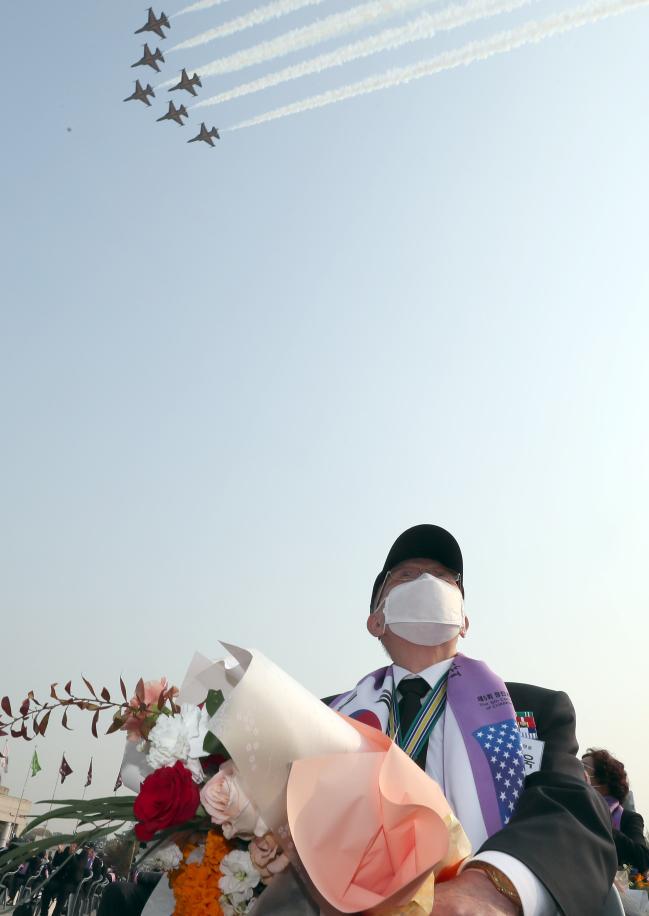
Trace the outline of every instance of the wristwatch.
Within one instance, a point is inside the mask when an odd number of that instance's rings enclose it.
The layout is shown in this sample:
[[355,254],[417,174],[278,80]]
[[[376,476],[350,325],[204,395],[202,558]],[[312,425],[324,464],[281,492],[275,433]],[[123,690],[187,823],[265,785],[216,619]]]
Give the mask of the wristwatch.
[[517,916],[524,916],[522,904],[518,893],[514,885],[511,881],[501,870],[489,863],[481,860],[473,860],[468,863],[463,870],[474,869],[483,872],[489,879],[498,892],[509,899],[513,903],[516,908]]

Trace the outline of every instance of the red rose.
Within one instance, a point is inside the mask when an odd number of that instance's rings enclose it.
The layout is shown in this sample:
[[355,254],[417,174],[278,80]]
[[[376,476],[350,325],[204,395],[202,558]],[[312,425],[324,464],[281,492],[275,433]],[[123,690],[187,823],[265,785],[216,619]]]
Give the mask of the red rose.
[[161,768],[155,771],[144,780],[134,804],[134,813],[138,821],[135,827],[135,833],[140,841],[150,841],[155,833],[169,827],[179,825],[191,819],[196,814],[200,801],[199,788],[194,782],[191,773],[179,760],[173,766]]

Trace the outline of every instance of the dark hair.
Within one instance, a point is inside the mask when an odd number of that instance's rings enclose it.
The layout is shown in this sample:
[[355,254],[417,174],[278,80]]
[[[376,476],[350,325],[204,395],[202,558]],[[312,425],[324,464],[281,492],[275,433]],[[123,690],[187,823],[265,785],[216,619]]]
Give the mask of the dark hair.
[[629,789],[628,775],[623,764],[604,749],[597,749],[589,748],[581,757],[588,756],[592,758],[594,775],[598,783],[608,786],[609,794],[621,802],[628,795]]

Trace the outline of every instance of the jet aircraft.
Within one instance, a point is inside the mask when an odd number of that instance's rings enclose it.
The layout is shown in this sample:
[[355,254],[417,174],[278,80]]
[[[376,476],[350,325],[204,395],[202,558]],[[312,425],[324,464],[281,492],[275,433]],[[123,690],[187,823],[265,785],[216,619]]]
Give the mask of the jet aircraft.
[[151,103],[148,97],[155,98],[155,94],[150,84],[148,84],[145,89],[141,85],[139,79],[136,82],[136,88],[133,94],[123,100],[123,101],[138,100],[150,107]]
[[147,31],[153,32],[163,39],[166,37],[162,28],[163,26],[170,30],[170,24],[168,18],[164,12],[161,12],[160,16],[156,18],[152,7],[149,7],[147,23],[136,31],[135,34],[138,34]]
[[196,72],[192,77],[189,77],[185,68],[183,68],[180,81],[168,90],[169,92],[177,90],[185,90],[196,96],[197,94],[195,86],[202,87],[201,80]]
[[149,66],[158,72],[160,72],[160,68],[157,61],[164,63],[165,59],[158,47],[153,54],[150,50],[148,44],[144,44],[144,53],[141,59],[131,65],[132,68],[139,66],[149,65]]
[[213,127],[208,131],[204,122],[202,122],[199,134],[187,141],[189,143],[199,141],[204,141],[213,147],[215,146],[213,138],[220,139],[220,136],[217,128]]
[[172,101],[170,100],[168,112],[156,121],[173,120],[181,126],[184,126],[184,122],[182,121],[182,117],[188,117],[187,111],[184,105],[182,105],[177,109]]

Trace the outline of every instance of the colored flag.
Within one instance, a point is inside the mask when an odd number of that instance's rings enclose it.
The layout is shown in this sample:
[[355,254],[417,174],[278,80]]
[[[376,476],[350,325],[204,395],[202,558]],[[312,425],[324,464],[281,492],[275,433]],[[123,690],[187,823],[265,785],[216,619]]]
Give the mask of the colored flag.
[[65,758],[65,754],[63,754],[61,762],[59,769],[59,773],[61,780],[61,784],[63,784],[66,778],[73,773],[72,769],[69,765]]
[[8,740],[6,740],[4,750],[0,754],[0,767],[6,774],[8,771],[9,756],[8,751]]
[[116,792],[122,785],[123,784],[121,774],[121,769],[117,777],[113,791]]
[[92,781],[93,773],[93,764],[92,757],[91,759],[87,775],[87,780],[84,787],[86,788],[91,785]]
[[34,750],[30,765],[31,771],[31,776],[34,777],[37,773],[41,771],[42,768],[40,764],[36,750]]

